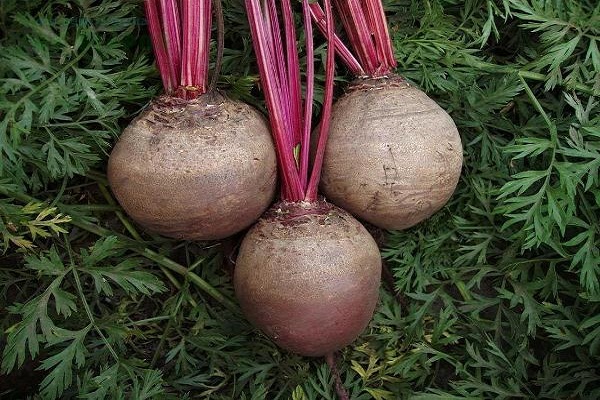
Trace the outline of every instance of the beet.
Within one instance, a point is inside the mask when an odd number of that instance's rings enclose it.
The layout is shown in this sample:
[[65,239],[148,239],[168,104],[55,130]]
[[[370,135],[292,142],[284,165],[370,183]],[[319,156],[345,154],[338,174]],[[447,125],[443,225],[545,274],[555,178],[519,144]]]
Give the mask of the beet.
[[[309,0],[302,0],[306,45],[306,80],[302,82],[291,0],[268,2],[245,0],[255,53],[277,153],[281,179],[281,201],[268,211],[246,235],[241,245],[234,274],[235,293],[248,320],[284,349],[306,356],[326,356],[333,360],[333,352],[351,343],[366,327],[376,306],[381,275],[381,260],[377,245],[364,227],[347,212],[319,199],[317,192],[333,100],[334,64],[335,52],[333,46],[327,46],[323,103],[314,158],[310,160],[309,154],[314,92],[314,44],[312,34]],[[330,40],[334,35],[331,1],[325,0],[326,31]]]
[[387,229],[405,229],[423,221],[444,206],[451,196],[459,180],[462,163],[462,145],[456,126],[448,114],[424,93],[395,75],[391,77],[362,79],[354,81],[346,93],[333,106],[331,127],[327,144],[321,180],[321,190],[329,200],[358,217],[379,227]]
[[381,262],[379,250],[374,240],[360,223],[348,213],[330,204],[321,201],[313,202],[279,203],[268,211],[247,234],[241,246],[235,270],[234,281],[236,295],[247,318],[282,348],[305,356],[323,356],[350,344],[367,326],[377,302],[381,273]]
[[225,238],[251,225],[269,206],[274,196],[276,184],[276,157],[267,122],[261,114],[249,105],[213,93],[203,95],[193,101],[164,96],[157,99],[124,130],[109,159],[108,178],[114,194],[129,216],[147,230],[178,239],[197,240],[209,240]]

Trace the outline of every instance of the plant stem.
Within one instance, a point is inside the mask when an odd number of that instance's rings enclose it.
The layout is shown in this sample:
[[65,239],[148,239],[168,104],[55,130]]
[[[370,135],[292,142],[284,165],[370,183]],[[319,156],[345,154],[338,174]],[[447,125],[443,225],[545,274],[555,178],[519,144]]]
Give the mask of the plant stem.
[[[180,83],[182,87],[182,91],[181,95],[187,98],[195,98],[198,91],[205,91],[201,82],[196,82],[195,78],[198,61],[200,42],[200,29],[183,29],[182,35],[181,72],[181,78]],[[195,27],[200,26],[201,12],[201,3],[195,6],[195,0],[181,0],[181,19],[184,27]]]
[[73,274],[79,296],[81,300],[90,323],[94,329],[96,331],[116,362],[119,363],[120,360],[116,352],[110,343],[96,323],[93,314],[85,297],[77,269],[75,264],[73,255],[71,247],[68,239],[65,234],[65,242],[69,259],[71,266],[70,270]]
[[[246,7],[262,84],[269,113],[269,118],[276,147],[282,182],[282,199],[291,202],[316,200],[318,187],[330,122],[333,94],[335,47],[334,42],[335,36],[331,0],[325,0],[325,11],[327,36],[331,45],[327,45],[326,79],[323,111],[320,123],[318,144],[314,165],[309,179],[309,163],[310,133],[312,126],[312,105],[314,97],[314,49],[310,0],[303,0],[303,12],[307,51],[306,91],[303,110],[302,105],[301,83],[292,10],[290,0],[282,0],[281,4],[283,23],[283,33],[280,28],[276,2],[264,2],[262,8],[260,0],[246,0]],[[298,145],[301,151],[298,156]]]
[[215,64],[212,80],[210,84],[210,92],[214,92],[216,89],[218,80],[221,72],[223,60],[224,48],[224,30],[225,32],[223,9],[221,0],[214,0],[214,8],[216,20],[217,32],[216,50],[217,49]]
[[[195,85],[201,85],[202,88],[206,88],[208,75],[210,52],[210,47],[212,12],[211,10],[212,2],[211,0],[201,0],[201,14],[200,12],[201,19],[198,27],[185,27],[185,29],[195,29],[199,30],[201,34],[200,41],[200,46],[198,53],[197,63],[195,67],[194,79]],[[220,75],[219,71],[216,75]]]
[[[170,62],[171,67],[175,72],[175,82],[180,82],[180,73],[179,68],[181,64],[181,42],[180,21],[177,0],[159,0],[163,26],[162,25],[167,58]],[[194,27],[189,26],[185,26],[183,30],[194,29]]]
[[390,73],[396,66],[396,62],[387,24],[385,14],[381,0],[367,0],[363,3],[367,11],[365,11],[368,23],[373,33],[373,37],[375,48],[377,55],[377,60],[380,64],[378,68],[377,75],[384,75]]
[[[187,100],[191,100],[206,92],[208,88],[208,70],[210,54],[210,45],[212,14],[212,0],[145,0],[145,7],[152,44],[166,94]],[[217,58],[213,81],[211,87],[213,91],[221,70],[224,38],[223,15],[220,0],[214,0],[217,8],[218,31],[217,46]]]
[[351,44],[363,68],[367,74],[372,75],[377,69],[378,65],[375,47],[371,37],[372,27],[369,26],[361,5],[359,0],[336,0],[336,4],[340,12],[340,16]]
[[312,112],[314,92],[314,43],[312,31],[312,26],[310,14],[310,5],[308,1],[303,0],[303,9],[304,25],[306,41],[306,89],[304,115],[304,130],[301,142],[300,171],[301,183],[304,188],[307,185],[309,169],[309,156],[312,121]]
[[343,385],[339,371],[336,364],[336,360],[335,353],[328,353],[325,357],[327,363],[331,371],[332,375],[334,379],[336,392],[338,396],[339,400],[349,400],[349,396],[346,390]]
[[159,16],[158,5],[155,0],[146,0],[144,3],[151,41],[160,75],[162,80],[164,89],[167,94],[171,94],[175,87],[176,78],[175,71],[169,63],[166,49],[163,41],[162,34],[163,28],[162,28]]
[[[269,116],[269,120],[276,148],[277,157],[282,183],[282,199],[290,201],[298,201],[304,199],[304,190],[302,186],[294,155],[294,135],[291,115],[295,109],[290,104],[297,98],[296,94],[292,94],[287,71],[291,66],[286,64],[281,41],[275,1],[266,2],[264,10],[259,0],[246,0],[245,3],[256,57]],[[288,28],[287,33],[293,32]]]
[[[335,4],[351,45],[356,55],[356,59],[336,35],[331,40],[341,58],[347,66],[357,76],[383,76],[391,73],[396,66],[392,44],[386,21],[385,14],[381,0],[335,0]],[[322,32],[325,31],[323,20],[323,12],[318,3],[311,5],[313,16]]]
[[[286,43],[286,49],[287,77],[289,84],[290,118],[290,127],[293,139],[293,145],[300,144],[303,136],[303,130],[301,129],[302,105],[300,69],[300,65],[298,53],[292,8],[290,0],[282,0],[282,12],[284,20],[284,24]],[[311,31],[311,40],[312,38],[312,29]]]
[[317,197],[318,185],[320,179],[324,156],[326,143],[328,136],[332,110],[335,68],[334,60],[335,56],[335,48],[332,44],[334,35],[334,29],[331,2],[331,0],[324,0],[327,22],[327,40],[328,44],[327,49],[325,91],[322,114],[319,129],[319,135],[315,159],[313,168],[306,193],[306,200],[311,201],[315,201]]
[[[351,73],[356,76],[362,76],[366,74],[359,62],[348,48],[342,41],[336,33],[334,36],[334,43],[337,54],[342,60]],[[324,11],[318,3],[310,3],[309,5],[312,18],[321,32],[326,36],[326,20]]]

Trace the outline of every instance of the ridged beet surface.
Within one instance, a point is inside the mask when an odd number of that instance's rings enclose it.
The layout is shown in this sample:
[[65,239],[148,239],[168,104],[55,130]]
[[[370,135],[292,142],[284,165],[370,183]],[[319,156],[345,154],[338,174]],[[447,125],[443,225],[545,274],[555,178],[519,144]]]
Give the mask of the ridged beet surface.
[[460,176],[462,161],[462,147],[460,137],[456,127],[449,115],[423,92],[398,77],[354,81],[347,92],[334,104],[330,131],[325,153],[321,184],[321,190],[329,200],[356,216],[384,229],[405,229],[423,221],[444,206],[454,191]]
[[315,203],[279,203],[269,210],[248,233],[242,243],[236,265],[234,281],[236,295],[247,318],[282,348],[305,356],[322,356],[348,345],[364,330],[371,318],[377,302],[381,271],[380,253],[374,240],[360,223],[348,213],[328,203],[319,202]]
[[109,159],[108,178],[114,194],[129,216],[147,230],[178,239],[197,240],[212,240],[225,238],[251,225],[269,206],[274,196],[276,184],[276,157],[267,122],[260,113],[248,105],[213,94],[189,101],[163,97],[156,100],[124,130]]

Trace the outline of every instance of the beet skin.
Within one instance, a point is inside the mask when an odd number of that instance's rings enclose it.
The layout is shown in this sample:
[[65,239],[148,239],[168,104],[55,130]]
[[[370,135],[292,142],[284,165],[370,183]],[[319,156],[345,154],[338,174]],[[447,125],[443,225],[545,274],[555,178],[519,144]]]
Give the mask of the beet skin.
[[320,189],[329,200],[356,216],[384,229],[405,229],[423,221],[444,206],[454,192],[460,176],[462,161],[462,147],[460,137],[454,122],[447,113],[423,92],[398,77],[356,80],[346,93],[334,104],[329,137],[326,147]]
[[259,112],[244,103],[227,99],[217,94],[206,94],[195,100],[184,100],[168,97],[158,98],[124,130],[109,159],[108,177],[113,193],[129,216],[147,230],[178,239],[195,240],[212,240],[225,238],[251,225],[269,206],[273,198],[276,185],[276,157],[267,122]]
[[364,330],[371,318],[377,302],[381,271],[380,253],[374,240],[360,223],[345,211],[325,202],[309,203],[279,203],[269,210],[251,229],[242,243],[236,265],[234,280],[236,295],[247,318],[282,348],[306,356],[322,356],[348,345]]

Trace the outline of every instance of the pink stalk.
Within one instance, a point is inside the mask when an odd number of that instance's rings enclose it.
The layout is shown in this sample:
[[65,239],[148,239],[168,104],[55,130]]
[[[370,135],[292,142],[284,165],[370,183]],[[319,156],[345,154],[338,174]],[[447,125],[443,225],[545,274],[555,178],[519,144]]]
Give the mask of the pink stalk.
[[[335,46],[328,46],[327,57],[325,100],[320,127],[316,161],[309,179],[309,155],[312,120],[312,108],[314,96],[314,48],[310,6],[310,0],[302,0],[304,27],[306,34],[307,57],[306,92],[303,105],[299,62],[291,1],[281,0],[278,7],[275,0],[245,0],[252,37],[253,44],[270,121],[272,134],[274,138],[282,182],[282,199],[293,202],[316,200],[318,182],[320,175],[333,98],[334,63]],[[326,24],[328,37],[333,44],[334,31],[331,0],[326,0]],[[296,152],[298,144],[300,148],[299,161]],[[279,22],[280,17],[283,21],[283,26]]]
[[310,142],[312,122],[312,113],[314,93],[314,47],[312,30],[312,26],[309,7],[312,7],[307,0],[303,0],[303,7],[304,25],[306,40],[306,93],[304,103],[304,125],[301,149],[300,166],[300,175],[302,187],[306,187],[308,176]]
[[212,0],[145,0],[145,6],[149,29],[158,67],[166,94],[184,99],[194,99],[208,90],[208,71],[210,51],[211,9]]
[[[193,29],[184,29],[182,33],[181,78],[180,85],[184,88],[190,89],[194,87],[195,80],[194,77],[200,44],[200,34],[199,30]],[[201,16],[199,7],[194,7],[194,0],[182,0],[182,23],[186,26],[199,26]],[[186,89],[183,94],[188,97],[195,97],[194,92],[190,92]]]
[[[354,56],[342,41],[336,33],[334,36],[334,43],[336,52],[353,75],[357,76],[366,75],[358,60]],[[326,21],[324,12],[318,3],[312,3],[309,5],[310,9],[310,13],[317,26],[322,33],[326,36]]]
[[366,11],[368,23],[371,28],[374,32],[373,35],[377,52],[377,57],[380,64],[380,69],[384,75],[397,66],[394,56],[383,6],[380,0],[366,0],[364,3]]
[[181,44],[181,40],[178,9],[176,0],[160,0],[160,7],[163,19],[163,27],[167,53],[170,63],[176,74],[176,82],[180,81],[180,73],[181,53],[180,48]]
[[176,85],[176,78],[174,69],[171,68],[168,61],[168,57],[163,40],[162,33],[162,29],[156,0],[146,0],[144,4],[147,18],[152,45],[156,59],[157,64],[164,88],[167,94],[172,93]]
[[300,122],[302,101],[301,96],[300,73],[300,69],[294,24],[292,9],[290,0],[283,0],[282,5],[286,43],[286,60],[288,68],[288,81],[290,85],[290,89],[288,94],[291,107],[291,120],[293,135],[293,146],[300,144],[302,136],[302,131]]
[[338,5],[338,9],[342,10],[342,20],[356,53],[366,72],[375,71],[378,65],[377,61],[377,57],[374,45],[371,38],[371,28],[368,24],[359,0],[336,0],[336,4]]
[[[326,75],[324,99],[316,154],[313,168],[306,193],[306,201],[315,201],[317,198],[318,185],[320,178],[323,162],[326,142],[328,137],[332,109],[333,97],[333,90],[335,66],[334,62],[335,54],[335,46],[329,45],[327,49]],[[334,43],[334,29],[331,6],[331,0],[324,0],[327,25],[327,43]]]
[[[278,17],[276,3],[272,0],[264,0],[268,13],[268,17],[266,21],[270,29],[269,44],[273,44],[272,54],[277,72],[277,76],[279,101],[288,103],[282,110],[284,114],[283,122],[287,130],[291,129],[291,97],[290,99],[288,76],[286,60],[284,56],[283,44],[281,36],[281,30]],[[285,134],[285,146],[290,152],[293,148],[293,138]]]
[[285,200],[298,201],[304,197],[304,191],[301,185],[293,154],[288,144],[293,133],[289,131],[287,122],[285,118],[289,115],[289,101],[284,101],[281,95],[282,91],[278,84],[285,86],[288,82],[284,79],[280,80],[280,69],[276,62],[278,49],[274,42],[274,37],[280,32],[273,32],[272,28],[276,21],[272,20],[273,14],[267,11],[263,13],[259,0],[246,0],[245,2],[256,56],[263,89],[268,110],[270,115],[269,119],[277,151],[278,163],[281,171],[282,187],[282,196]]
[[[356,56],[342,43],[338,36],[334,36],[333,42],[336,47],[336,51],[344,63],[354,75],[359,76],[367,75],[375,77],[389,74],[397,66],[381,0],[333,0],[337,9],[339,17],[343,24],[350,44]],[[324,33],[324,12],[318,3],[312,3],[311,8],[312,16],[320,30]]]
[[280,104],[280,109],[284,116],[281,121],[285,134],[281,137],[282,146],[285,150],[286,154],[291,152],[293,156],[294,139],[293,136],[288,134],[291,130],[292,111],[291,106],[290,90],[288,78],[288,66],[284,57],[283,42],[281,36],[281,29],[278,16],[276,3],[272,0],[263,0],[263,9],[265,9],[265,22],[267,37],[267,44],[270,50],[269,53],[271,61],[275,71],[275,85],[277,100]]
[[203,94],[207,90],[208,84],[208,73],[210,50],[210,46],[212,14],[212,0],[197,0],[199,4],[200,14],[201,18],[200,19],[199,26],[192,28],[198,30],[200,34],[198,53],[198,56],[193,66],[194,86],[201,88]]

